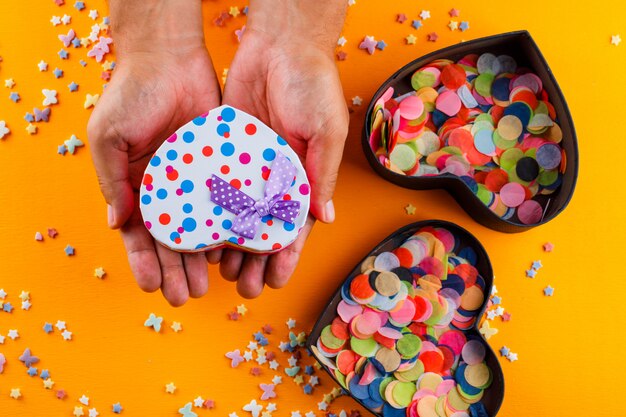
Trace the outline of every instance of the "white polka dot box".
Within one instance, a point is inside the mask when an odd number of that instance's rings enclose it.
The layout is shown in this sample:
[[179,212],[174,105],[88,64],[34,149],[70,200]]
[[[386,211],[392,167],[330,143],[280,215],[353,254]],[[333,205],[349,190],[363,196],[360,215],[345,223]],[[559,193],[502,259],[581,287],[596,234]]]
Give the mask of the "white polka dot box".
[[142,181],[140,192],[140,205],[145,225],[157,241],[174,250],[184,252],[204,251],[225,246],[257,253],[269,253],[281,250],[296,239],[307,218],[310,201],[310,188],[305,171],[298,157],[285,140],[256,118],[230,106],[222,106],[196,118],[179,129],[161,145],[149,162]]

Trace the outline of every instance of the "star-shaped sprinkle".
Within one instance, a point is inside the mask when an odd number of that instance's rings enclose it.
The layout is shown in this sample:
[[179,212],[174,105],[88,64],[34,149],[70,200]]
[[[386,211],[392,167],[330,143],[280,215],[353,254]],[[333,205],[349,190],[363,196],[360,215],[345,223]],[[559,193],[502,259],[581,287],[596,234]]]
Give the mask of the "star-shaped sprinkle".
[[259,417],[261,412],[263,409],[263,405],[257,403],[255,399],[253,399],[247,404],[243,406],[243,410],[251,413],[252,417]]
[[282,376],[278,375],[276,375],[272,378],[272,382],[274,385],[278,385],[282,383]]
[[15,83],[13,79],[11,78],[7,79],[6,79],[4,83],[6,88],[13,88],[15,85]]
[[345,61],[347,57],[347,53],[344,51],[340,51],[335,55],[337,56],[337,60],[341,61]]
[[204,403],[204,407],[208,409],[213,409],[215,406],[215,401],[212,399],[207,399]]
[[404,207],[405,210],[408,215],[414,215],[416,211],[416,207],[409,203],[408,205]]
[[377,43],[373,36],[366,36],[363,40],[359,45],[359,49],[366,50],[370,55],[374,53]]
[[545,296],[553,296],[554,292],[554,288],[549,285],[543,290]]
[[173,331],[178,333],[178,332],[182,330],[182,326],[181,323],[174,321],[171,326],[170,326]]
[[511,317],[511,314],[507,312],[506,312],[502,314],[501,319],[505,322],[510,321]]
[[82,45],[82,43],[80,38],[77,37],[73,39],[72,42],[71,42],[75,49],[76,48],[80,48]]
[[479,331],[485,338],[487,340],[491,338],[494,335],[498,333],[498,329],[496,328],[491,328],[491,327],[488,321],[484,321],[484,322]]
[[233,312],[229,312],[228,315],[229,320],[236,321],[238,320],[240,316],[236,311],[231,311]]
[[59,330],[64,330],[66,329],[66,325],[65,321],[58,320],[55,325],[55,327]]
[[19,334],[17,329],[10,329],[8,332],[7,337],[12,338],[10,339],[14,340],[18,338],[19,338]]
[[5,336],[0,335],[0,344],[4,344],[5,338]]
[[194,407],[200,408],[204,407],[205,400],[200,395],[193,400]]
[[226,357],[231,360],[231,367],[233,368],[237,367],[240,363],[244,361],[244,358],[242,357],[239,349],[236,349],[236,350],[229,352],[228,351],[225,355]]
[[504,308],[502,306],[499,306],[494,310],[496,314],[496,316],[502,316],[504,312]]
[[238,417],[238,414],[236,412],[232,412],[228,414],[228,417]]
[[45,389],[52,389],[53,385],[54,387],[54,381],[50,378],[48,378],[43,381],[43,385]]
[[10,100],[16,103],[21,100],[19,93],[15,92],[11,92],[9,96]]
[[123,408],[119,402],[112,405],[112,409],[113,413],[119,414],[122,412]]
[[241,316],[245,315],[248,310],[244,304],[243,304],[236,306],[237,312],[237,313],[241,315]]
[[452,31],[457,30],[459,27],[459,25],[457,21],[452,20],[447,24],[448,28]]
[[74,408],[73,415],[77,417],[80,417],[84,415],[84,412],[83,407],[79,406],[75,406]]
[[57,398],[62,400],[63,399],[66,397],[66,393],[65,390],[61,389],[60,389],[56,391],[56,396]]
[[554,245],[550,242],[546,242],[543,246],[543,250],[546,252],[552,252],[554,248]]
[[491,300],[494,305],[498,305],[501,304],[501,297],[497,296],[493,296]]
[[418,29],[422,27],[423,24],[422,23],[420,20],[413,20],[411,24],[411,25],[414,29]]
[[67,24],[71,23],[71,16],[64,14],[62,18],[61,17],[61,22],[65,25],[69,25]]
[[39,71],[44,72],[42,71],[47,71],[48,68],[48,64],[44,61],[42,60],[38,63],[38,67]]
[[296,324],[296,320],[292,318],[289,318],[286,322],[288,329],[292,329],[295,328]]
[[58,68],[55,68],[53,71],[54,76],[58,79],[59,78],[63,77],[64,71]]
[[58,231],[54,228],[48,228],[47,230],[47,234],[49,237],[54,239],[58,234]]
[[618,46],[621,42],[621,36],[618,34],[611,36],[611,44],[615,46]]
[[292,411],[290,417],[302,417],[302,416],[299,410],[295,410],[297,411]]
[[2,139],[7,136],[10,132],[10,130],[7,126],[5,121],[4,120],[0,120],[0,139]]
[[342,36],[338,39],[337,44],[338,46],[342,47],[346,44],[347,40],[344,36]]
[[0,299],[3,300],[6,298],[7,294],[5,290],[4,289],[0,289]]
[[32,305],[29,300],[24,300],[26,301],[22,301],[21,305],[21,309],[24,310],[29,310]]
[[248,350],[246,350],[243,355],[243,357],[246,362],[248,362],[253,359],[252,352]]
[[430,18],[431,16],[430,11],[426,10],[422,10],[420,14],[419,15],[422,20],[426,20]]
[[459,26],[459,29],[463,32],[467,31],[470,27],[469,22],[467,21],[462,21]]
[[37,368],[33,367],[31,367],[27,369],[27,374],[32,377],[36,376],[38,373],[38,372]]
[[432,32],[427,35],[427,37],[428,41],[432,42],[436,42],[438,39],[439,35],[435,32]]
[[535,278],[537,271],[533,269],[528,269],[530,270],[526,270],[526,276],[530,278]]
[[417,39],[415,35],[411,34],[410,34],[405,38],[407,46],[408,45],[413,45],[415,44]]
[[79,11],[82,11],[85,7],[85,5],[83,1],[77,1],[74,3],[74,7]]
[[20,388],[12,388],[10,391],[10,397],[14,399],[18,399],[22,396]]
[[318,385],[319,383],[319,378],[317,376],[313,375],[312,375],[309,380],[309,384],[314,387]]
[[259,355],[256,360],[256,362],[260,365],[266,364],[267,360],[265,356],[266,355]]
[[75,250],[72,246],[68,244],[64,249],[64,253],[68,256],[74,256],[75,252]]
[[273,370],[277,370],[279,366],[279,363],[275,360],[271,360],[269,363],[269,368]]
[[74,154],[77,147],[81,147],[84,146],[84,143],[74,135],[71,135],[71,136],[68,140],[64,141],[64,144],[70,154]]
[[182,417],[197,417],[196,413],[192,411],[192,403],[188,401],[183,407],[178,410]]
[[258,348],[258,343],[254,341],[250,341],[247,346],[248,349],[253,350],[257,350]]
[[383,41],[385,40],[381,40],[377,42],[376,48],[382,51],[387,47],[387,44]]
[[88,416],[91,417],[98,417],[99,414],[96,408],[92,408],[88,410]]
[[100,95],[98,94],[93,95],[89,94],[86,94],[86,96],[84,104],[84,108],[87,109],[96,105],[99,99]]
[[229,10],[228,14],[232,16],[233,17],[237,17],[240,13],[239,7],[233,6],[229,8]]
[[69,91],[72,92],[76,92],[78,89],[79,85],[72,81],[68,86]]
[[29,123],[25,129],[26,130],[28,134],[32,135],[36,134],[37,130],[37,126],[36,126],[31,123]]
[[176,388],[175,384],[172,382],[169,383],[165,385],[165,389],[166,393],[172,394],[175,392]]
[[294,383],[297,383],[295,384],[300,385],[304,383],[304,379],[302,375],[296,375],[293,379]]
[[326,411],[328,407],[328,403],[324,402],[326,401],[322,401],[316,404],[318,405],[318,410],[322,411]]
[[144,326],[147,327],[152,327],[156,332],[160,332],[162,321],[163,323],[163,317],[157,317],[154,313],[150,313],[149,318],[144,322]]
[[104,267],[99,267],[94,269],[94,277],[101,279],[105,278],[106,272],[103,268]]
[[352,98],[352,104],[356,106],[361,106],[363,101],[361,97],[357,96],[356,96]]
[[460,15],[460,11],[458,9],[454,8],[452,8],[448,13],[450,17],[458,17]]
[[313,390],[313,388],[310,384],[306,384],[303,388],[303,390],[304,394],[309,395],[311,395]]
[[263,333],[270,335],[273,331],[273,327],[269,324],[265,324],[262,328]]
[[268,403],[266,407],[266,409],[268,412],[272,412],[277,410],[277,407],[275,403]]
[[66,329],[61,333],[64,340],[69,341],[72,339],[72,332]]
[[89,18],[93,19],[91,20],[96,20],[99,16],[98,11],[96,10],[90,10],[88,14]]
[[51,323],[45,323],[43,327],[43,330],[47,333],[51,333],[53,331],[53,327]]
[[543,266],[541,260],[537,260],[532,262],[532,269],[536,270],[537,272]]
[[506,357],[510,362],[514,362],[514,361],[518,360],[518,355],[517,353],[509,352],[506,356]]
[[293,367],[297,365],[298,361],[299,360],[292,355],[288,360],[289,366]]
[[43,379],[48,379],[50,377],[50,373],[48,369],[43,369],[40,374],[40,378]]
[[400,23],[400,24],[404,23],[407,19],[406,15],[403,13],[398,13],[396,17],[396,22]]
[[499,351],[500,355],[502,356],[506,356],[510,353],[510,349],[506,346],[503,346]]
[[52,16],[52,19],[51,17],[50,21],[53,26],[56,26],[60,24],[61,22],[61,18],[58,16]]

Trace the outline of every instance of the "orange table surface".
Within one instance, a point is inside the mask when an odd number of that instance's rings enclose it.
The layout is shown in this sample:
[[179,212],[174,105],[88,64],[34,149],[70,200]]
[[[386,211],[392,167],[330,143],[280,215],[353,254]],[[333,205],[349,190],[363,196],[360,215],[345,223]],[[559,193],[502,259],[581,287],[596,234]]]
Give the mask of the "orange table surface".
[[[95,8],[105,17],[108,10],[103,0],[86,0],[86,10],[77,11],[70,0],[60,8],[51,0],[28,2],[3,1],[0,5],[0,82],[12,77],[16,84],[11,90],[0,85],[0,120],[5,120],[12,131],[0,144],[0,286],[16,309],[10,314],[0,312],[0,336],[15,328],[21,336],[14,341],[7,338],[0,348],[8,361],[0,380],[0,416],[71,416],[81,394],[89,397],[100,415],[112,415],[111,404],[120,402],[128,416],[175,416],[183,405],[199,395],[216,400],[216,409],[193,409],[201,416],[250,415],[240,408],[261,393],[259,383],[268,383],[275,373],[284,377],[277,389],[275,416],[290,416],[293,409],[323,415],[316,405],[335,384],[318,369],[322,384],[309,396],[284,373],[287,355],[279,353],[280,368],[276,373],[263,366],[261,376],[249,375],[250,363],[231,370],[223,354],[235,348],[244,349],[254,332],[267,322],[275,328],[268,349],[277,350],[278,341],[287,339],[286,319],[297,318],[296,331],[308,331],[336,287],[359,259],[392,231],[413,221],[436,218],[452,221],[468,229],[483,243],[491,257],[503,306],[513,315],[509,322],[493,321],[499,332],[488,341],[496,350],[505,345],[520,355],[514,364],[500,357],[506,380],[506,395],[500,416],[624,415],[619,399],[623,389],[626,314],[622,311],[626,278],[621,262],[626,230],[623,211],[626,199],[618,182],[623,178],[623,110],[626,45],[612,46],[609,38],[621,31],[626,36],[623,2],[615,0],[592,3],[567,1],[473,2],[464,0],[419,2],[358,0],[349,10],[345,29],[347,61],[338,62],[347,101],[358,94],[365,104],[355,106],[335,198],[338,220],[332,225],[317,225],[309,239],[297,271],[286,289],[266,291],[252,302],[238,297],[234,285],[221,279],[217,268],[210,268],[210,294],[181,308],[171,308],[159,293],[142,293],[133,282],[120,237],[106,228],[106,214],[89,155],[88,144],[73,155],[58,156],[57,146],[74,134],[86,142],[86,123],[91,111],[82,109],[86,94],[102,93],[101,67],[81,49],[71,49],[68,61],[58,59],[59,35],[73,28],[84,37],[93,23],[86,13]],[[472,220],[446,192],[405,190],[381,179],[368,167],[359,142],[366,104],[380,84],[400,66],[428,52],[464,40],[519,29],[529,30],[543,51],[569,103],[578,132],[581,162],[578,187],[568,209],[551,223],[521,234],[507,235],[484,228]],[[234,4],[223,1],[204,2],[207,39],[218,74],[228,67],[238,43],[233,32],[245,23],[245,16],[229,19],[224,28],[213,26],[212,19]],[[50,124],[39,123],[37,135],[27,135],[24,114],[42,103],[42,88],[58,89],[60,104],[53,106]],[[50,370],[55,389],[45,390],[39,377],[30,378],[17,358],[27,346],[42,360],[36,367]],[[371,56],[357,48],[365,34],[385,40],[389,47]],[[74,340],[64,341],[58,330],[48,335],[42,329],[43,323],[65,320]],[[471,23],[466,33],[447,29],[449,8],[460,9],[458,20]],[[142,325],[151,312],[164,317],[165,327],[159,334]],[[226,314],[243,302],[250,311],[238,321],[229,321]],[[329,406],[335,411],[359,408],[347,396]],[[419,31],[409,26],[423,8],[432,12]],[[544,266],[534,280],[524,276],[532,261],[541,259]],[[35,242],[35,231],[45,232],[49,226],[60,231],[56,238]],[[20,291],[30,291],[32,306],[28,312],[20,308]],[[52,27],[51,16],[72,15],[72,24]],[[102,281],[94,277],[94,269],[101,266],[108,272]],[[404,37],[412,33],[419,37],[415,46],[406,45]],[[68,257],[62,251],[68,243],[76,248],[76,256]],[[410,202],[418,208],[414,216],[407,215],[403,208]],[[9,396],[11,388],[21,388],[22,397],[16,401]],[[550,240],[555,246],[553,253],[544,253],[541,245]],[[183,330],[177,334],[168,327],[174,321],[182,322]],[[426,34],[435,31],[441,36],[436,43],[426,41]],[[37,63],[42,59],[50,64],[47,72],[38,72]],[[7,98],[11,91],[19,92],[21,99],[16,105]],[[403,25],[395,22],[396,13],[405,13],[409,19]],[[172,382],[178,387],[174,394],[165,393],[164,384]],[[66,72],[63,78],[55,79],[51,72],[57,66]],[[77,93],[70,93],[67,86],[72,80],[81,85]],[[542,295],[547,284],[556,289],[553,298]],[[55,397],[56,388],[68,392],[64,401]],[[78,64],[81,58],[89,62],[85,69]]]

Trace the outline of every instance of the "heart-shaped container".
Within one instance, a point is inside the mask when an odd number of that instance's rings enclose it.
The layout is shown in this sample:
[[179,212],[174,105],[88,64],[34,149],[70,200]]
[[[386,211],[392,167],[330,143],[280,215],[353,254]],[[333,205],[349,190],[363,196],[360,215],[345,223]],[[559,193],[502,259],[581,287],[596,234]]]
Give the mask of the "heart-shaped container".
[[[577,179],[579,160],[575,128],[565,99],[552,72],[537,45],[527,31],[517,31],[468,41],[444,48],[417,59],[404,66],[383,83],[375,94],[367,109],[362,137],[362,144],[367,160],[376,172],[388,181],[406,188],[421,190],[442,188],[448,191],[468,214],[484,226],[503,232],[511,233],[524,231],[550,221],[563,211],[572,197]],[[487,53],[512,55],[520,66],[529,68],[542,79],[544,90],[548,93],[550,101],[554,107],[563,136],[560,146],[565,150],[567,163],[560,188],[550,196],[541,196],[537,199],[545,209],[541,222],[528,225],[515,220],[508,220],[500,217],[479,200],[467,185],[458,176],[451,174],[443,174],[435,176],[409,176],[396,173],[382,165],[377,158],[369,143],[371,120],[375,103],[392,86],[396,97],[412,91],[411,76],[416,70],[433,61],[440,59],[458,60],[469,54]]]
[[[479,241],[470,233],[456,224],[441,220],[428,220],[410,224],[399,229],[386,238],[381,242],[361,260],[349,274],[346,280],[350,280],[361,273],[361,265],[368,257],[391,251],[397,248],[416,232],[425,227],[443,228],[453,233],[457,241],[456,253],[466,247],[472,248],[478,257],[475,266],[485,282],[484,292],[485,296],[484,301],[476,313],[478,318],[482,317],[487,305],[493,285],[493,270],[487,253]],[[481,402],[484,407],[483,413],[471,414],[483,417],[494,417],[499,410],[504,398],[504,379],[501,367],[495,353],[479,332],[478,327],[480,320],[476,320],[473,326],[463,331],[466,335],[475,337],[483,343],[486,353],[485,362],[491,371],[493,379],[490,386],[484,392]],[[324,358],[317,357],[317,342],[324,328],[332,323],[337,315],[337,307],[342,300],[342,287],[345,281],[342,281],[309,334],[306,344],[309,351],[336,382],[341,385],[332,371],[324,363]],[[383,417],[383,413],[374,411],[369,408],[359,399],[346,390],[354,400],[376,416]]]

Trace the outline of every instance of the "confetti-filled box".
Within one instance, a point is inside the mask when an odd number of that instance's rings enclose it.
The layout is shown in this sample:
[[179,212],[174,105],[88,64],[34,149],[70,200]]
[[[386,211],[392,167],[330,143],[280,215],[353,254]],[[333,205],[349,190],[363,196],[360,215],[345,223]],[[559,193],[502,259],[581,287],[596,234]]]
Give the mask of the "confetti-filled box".
[[496,415],[504,398],[504,380],[500,365],[494,353],[478,330],[478,324],[486,307],[493,284],[493,272],[487,253],[475,237],[460,227],[446,221],[432,220],[407,225],[383,240],[356,266],[336,292],[314,327],[307,341],[307,347],[329,373],[351,396],[375,415],[385,417],[430,416],[470,416],[492,417]]
[[367,159],[377,173],[394,184],[418,190],[445,188],[473,218],[485,226],[504,232],[519,232],[550,221],[565,209],[574,191],[578,170],[578,153],[575,129],[564,97],[546,61],[528,32],[520,31],[465,42],[442,49],[415,60],[397,71],[378,90],[368,108],[363,132],[362,143]]
[[256,253],[269,253],[281,250],[296,239],[308,216],[310,188],[305,171],[297,155],[282,138],[256,118],[229,106],[222,106],[196,118],[179,129],[165,141],[152,157],[145,172],[140,192],[140,205],[145,225],[157,241],[174,250],[183,252],[204,251],[225,246]]

